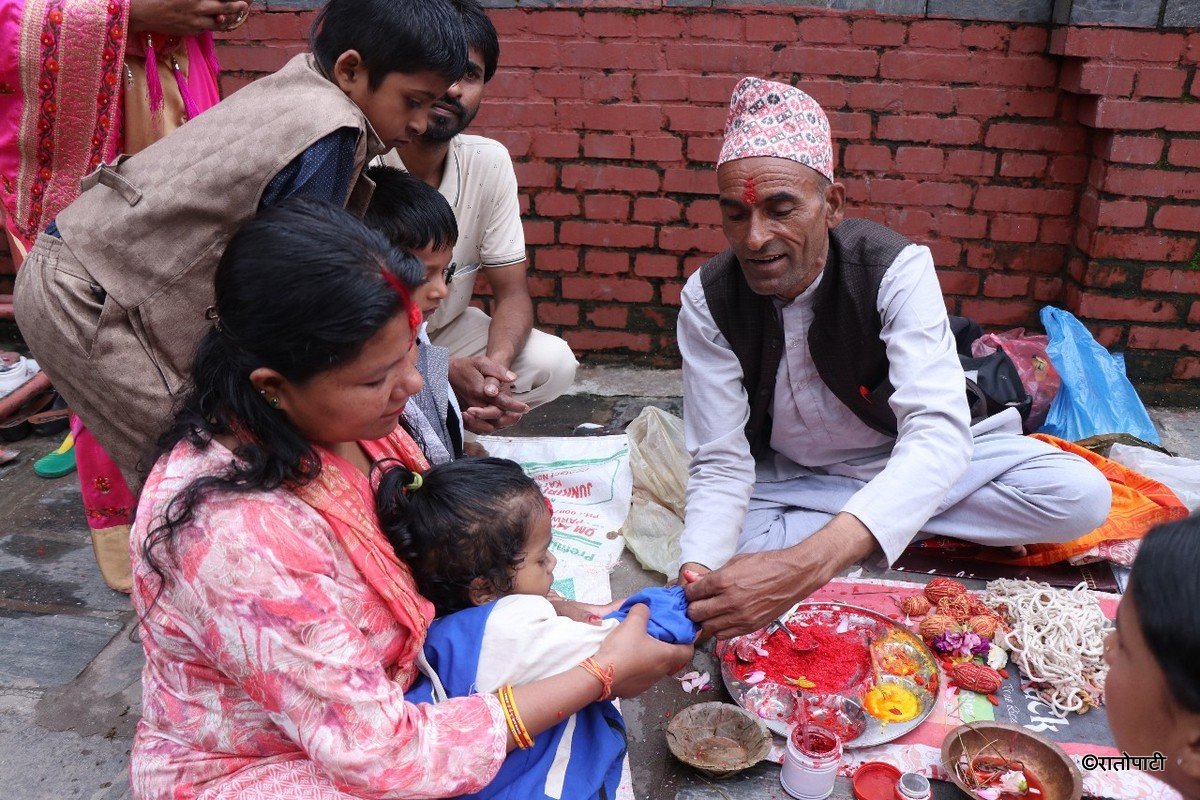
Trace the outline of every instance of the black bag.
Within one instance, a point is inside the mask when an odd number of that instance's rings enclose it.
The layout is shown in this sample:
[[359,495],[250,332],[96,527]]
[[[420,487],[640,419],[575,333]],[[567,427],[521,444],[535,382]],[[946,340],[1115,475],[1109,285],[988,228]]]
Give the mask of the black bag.
[[949,319],[962,367],[966,376],[966,390],[972,425],[1011,407],[1016,407],[1023,421],[1029,416],[1033,398],[1028,394],[1012,361],[1003,350],[998,349],[990,355],[977,358],[971,356],[971,344],[982,335],[982,328],[974,321],[964,317],[951,315]]

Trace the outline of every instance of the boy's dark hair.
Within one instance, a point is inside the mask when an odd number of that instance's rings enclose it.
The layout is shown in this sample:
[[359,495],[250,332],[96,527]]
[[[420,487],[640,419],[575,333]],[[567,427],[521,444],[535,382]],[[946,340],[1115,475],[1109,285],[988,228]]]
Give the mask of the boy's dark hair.
[[395,246],[409,250],[417,250],[427,247],[438,249],[454,246],[459,235],[453,209],[442,195],[432,186],[404,171],[389,166],[372,166],[365,173],[375,184],[375,189],[363,218],[367,225],[383,233]]
[[498,35],[493,23],[476,0],[452,0],[461,16],[468,47],[477,50],[482,57],[485,83],[489,81],[496,72],[500,50]]
[[1128,589],[1147,645],[1163,672],[1171,695],[1180,706],[1193,713],[1200,713],[1200,579],[1200,516],[1194,515],[1186,519],[1158,526],[1144,537],[1134,562]]
[[233,435],[241,442],[224,473],[194,478],[179,489],[142,544],[143,555],[164,586],[170,564],[155,557],[164,544],[169,555],[175,532],[190,520],[198,501],[214,490],[249,493],[307,484],[321,471],[321,458],[317,448],[284,415],[271,407],[250,381],[251,372],[266,366],[298,385],[354,359],[373,336],[406,308],[385,273],[406,285],[410,292],[424,279],[424,267],[414,256],[396,247],[343,208],[315,200],[290,198],[266,209],[244,224],[229,241],[215,272],[215,324],[202,339],[194,357],[189,388],[172,423],[159,442],[160,455],[185,440],[202,450],[218,436]]
[[400,558],[410,566],[420,593],[434,604],[438,617],[473,606],[470,589],[475,578],[483,578],[490,590],[502,596],[512,590],[514,572],[520,565],[531,520],[546,509],[539,486],[512,460],[488,457],[460,459],[435,466],[423,474],[421,486],[413,491],[404,487],[413,481],[413,472],[398,464],[383,465],[377,491],[377,508],[381,526]]
[[329,0],[314,22],[310,36],[310,48],[327,75],[332,75],[334,64],[345,51],[354,50],[359,53],[368,72],[370,89],[376,89],[389,73],[434,72],[452,82],[458,80],[468,69],[467,44],[461,14],[449,0]]

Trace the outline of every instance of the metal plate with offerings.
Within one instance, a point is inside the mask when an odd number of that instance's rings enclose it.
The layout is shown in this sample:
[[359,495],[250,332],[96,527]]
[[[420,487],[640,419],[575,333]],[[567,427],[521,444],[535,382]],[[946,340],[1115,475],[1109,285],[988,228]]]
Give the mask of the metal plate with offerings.
[[773,732],[786,736],[792,724],[802,718],[836,732],[848,748],[875,746],[898,738],[917,727],[934,709],[939,679],[936,659],[923,642],[900,623],[874,611],[842,603],[816,602],[799,604],[764,629],[718,644],[717,651],[723,680],[735,702],[763,719]]

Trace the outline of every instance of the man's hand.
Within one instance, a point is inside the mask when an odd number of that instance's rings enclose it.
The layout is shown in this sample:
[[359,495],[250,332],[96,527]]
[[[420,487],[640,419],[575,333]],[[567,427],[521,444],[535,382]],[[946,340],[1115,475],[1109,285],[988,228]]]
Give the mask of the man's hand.
[[246,0],[227,2],[220,0],[131,0],[129,15],[129,24],[132,31],[148,31],[185,36],[192,35],[208,30],[224,30],[248,13],[250,3]]
[[463,410],[462,424],[470,432],[481,435],[490,434],[519,422],[524,413],[508,412],[495,405],[480,407],[471,407]]
[[494,407],[507,414],[516,414],[518,418],[529,410],[528,406],[513,397],[510,390],[517,375],[500,363],[486,356],[451,359],[449,367],[449,380],[463,408],[467,410]]
[[726,639],[759,629],[788,610],[790,606],[814,593],[847,567],[870,554],[875,549],[875,541],[869,530],[854,516],[842,512],[810,538],[786,550],[736,556],[721,568],[684,585],[689,604],[688,615],[703,628],[703,635]]

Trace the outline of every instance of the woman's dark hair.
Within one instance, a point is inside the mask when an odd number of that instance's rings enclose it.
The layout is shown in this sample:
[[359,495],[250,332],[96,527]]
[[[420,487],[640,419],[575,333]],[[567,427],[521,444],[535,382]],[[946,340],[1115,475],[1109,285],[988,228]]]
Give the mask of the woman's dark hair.
[[448,0],[329,0],[314,22],[310,36],[310,48],[327,75],[332,75],[334,64],[345,51],[354,50],[359,53],[368,72],[370,89],[376,89],[389,73],[434,72],[452,82],[458,80],[468,69],[467,45],[461,14]]
[[215,436],[232,435],[238,438],[237,458],[224,473],[194,479],[170,501],[141,546],[148,565],[166,582],[165,566],[155,558],[155,549],[171,542],[174,532],[189,521],[202,496],[215,489],[237,492],[269,491],[284,485],[304,485],[319,473],[322,461],[311,443],[250,384],[250,373],[261,367],[273,369],[295,384],[303,384],[315,376],[353,360],[368,341],[396,315],[409,310],[384,271],[411,290],[425,278],[422,263],[341,208],[321,201],[290,199],[271,207],[243,225],[228,243],[215,274],[214,326],[203,338],[194,357],[190,387],[171,425],[159,442],[160,455],[184,440],[203,450]]
[[473,606],[470,589],[475,578],[483,578],[490,590],[502,596],[512,590],[514,571],[519,568],[531,520],[546,507],[539,486],[512,460],[488,457],[460,459],[435,466],[423,474],[420,488],[407,489],[415,474],[401,465],[387,465],[378,480],[377,505],[381,526],[400,558],[410,566],[421,594],[433,603],[439,616]]
[[1129,590],[1147,644],[1166,677],[1171,693],[1180,706],[1194,713],[1200,713],[1200,579],[1200,516],[1195,515],[1186,519],[1158,526],[1144,537],[1133,565]]
[[493,23],[476,0],[451,0],[461,15],[468,47],[477,50],[483,58],[484,82],[488,82],[496,72],[500,50],[497,32]]
[[454,246],[459,235],[453,209],[438,190],[408,173],[393,167],[379,165],[368,169],[365,174],[376,184],[364,216],[367,225],[382,232],[395,246],[409,250],[417,250],[427,247],[438,249]]

